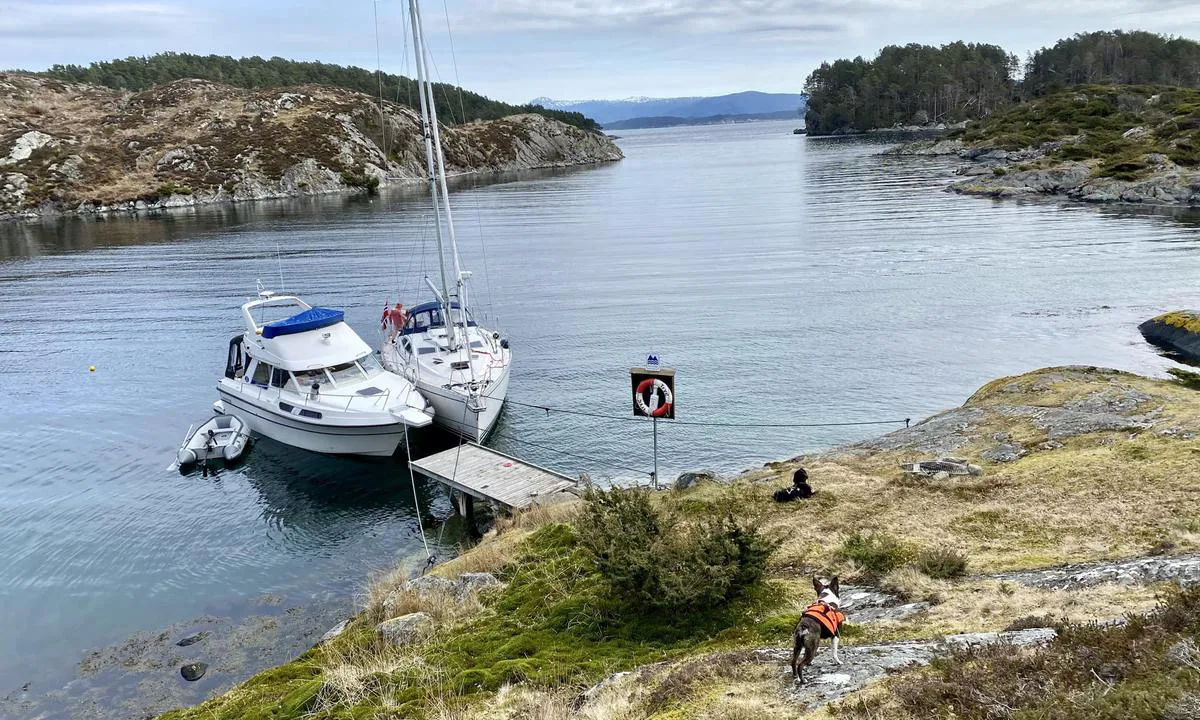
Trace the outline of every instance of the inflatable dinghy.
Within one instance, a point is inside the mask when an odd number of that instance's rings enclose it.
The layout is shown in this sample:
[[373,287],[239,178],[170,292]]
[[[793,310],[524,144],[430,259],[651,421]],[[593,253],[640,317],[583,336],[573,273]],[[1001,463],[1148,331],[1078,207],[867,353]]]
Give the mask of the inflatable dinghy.
[[211,460],[235,461],[245,452],[249,438],[249,431],[241,419],[234,415],[218,414],[189,433],[187,438],[179,450],[177,456],[177,462],[182,469],[194,464]]

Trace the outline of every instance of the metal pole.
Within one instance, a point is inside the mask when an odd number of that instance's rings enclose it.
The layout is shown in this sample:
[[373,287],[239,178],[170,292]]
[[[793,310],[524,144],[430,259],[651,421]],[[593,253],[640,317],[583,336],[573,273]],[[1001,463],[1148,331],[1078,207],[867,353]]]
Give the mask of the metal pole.
[[657,431],[657,417],[653,417],[653,439],[654,461],[653,481],[655,490],[658,490],[659,486],[658,479],[658,454]]
[[[433,203],[440,274],[442,283],[444,322],[451,350],[456,344],[456,336],[452,322],[451,299],[447,277],[443,243],[442,216],[440,210],[437,176],[437,168],[434,157],[434,141],[432,126],[436,126],[436,115],[430,105],[433,99],[426,61],[426,51],[423,45],[419,9],[416,0],[410,0],[409,6],[419,87],[421,88],[420,105],[426,155],[428,182]],[[429,93],[424,89],[430,85]]]

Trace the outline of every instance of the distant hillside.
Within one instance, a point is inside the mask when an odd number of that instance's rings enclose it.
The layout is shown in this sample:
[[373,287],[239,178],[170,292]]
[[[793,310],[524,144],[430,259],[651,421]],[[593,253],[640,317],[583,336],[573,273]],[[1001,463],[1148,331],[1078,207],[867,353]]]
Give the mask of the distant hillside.
[[[424,138],[417,112],[401,104],[385,102],[382,114],[376,96],[321,84],[251,90],[195,79],[177,80],[137,93],[34,76],[0,73],[0,217],[138,210],[374,189],[383,183],[419,181],[426,176]],[[502,172],[617,161],[622,152],[607,136],[567,125],[538,114],[526,113],[495,120],[445,127],[441,135],[449,174]]]
[[554,110],[580,113],[596,121],[607,128],[611,128],[613,123],[637,118],[664,117],[699,118],[722,116],[790,112],[798,115],[804,112],[806,101],[805,95],[788,93],[769,93],[749,91],[713,97],[635,98],[621,100],[558,101],[547,98],[536,98],[530,104]]
[[1163,36],[1147,32],[1115,30],[1078,34],[1034,53],[1024,65],[1023,77],[1018,75],[1019,59],[999,46],[953,42],[939,47],[915,44],[886,46],[872,59],[856,58],[824,63],[806,79],[805,90],[808,95],[806,125],[809,135],[845,134],[898,126],[951,124],[986,117],[1016,104],[1082,84],[1103,85],[1156,85],[1200,88],[1200,44],[1190,39]]
[[[307,84],[327,85],[378,96],[381,81],[374,71],[357,67],[315,62],[304,62],[275,57],[264,59],[258,56],[238,58],[224,56],[166,52],[147,57],[131,57],[104,62],[94,62],[87,66],[56,64],[46,71],[33,74],[65,81],[98,85],[119,90],[143,91],[178,79],[199,79],[247,89],[282,87]],[[439,121],[450,124],[479,120],[490,120],[517,114],[534,112],[590,131],[598,131],[596,123],[579,113],[528,105],[519,106],[490,99],[480,94],[438,82],[434,89],[439,101]],[[403,76],[384,73],[382,77],[384,98],[415,108],[419,102],[415,80]]]
[[799,119],[799,113],[793,110],[771,113],[720,115],[692,118],[673,116],[641,117],[603,124],[604,130],[619,130],[684,126],[691,126],[749,122],[767,120]]

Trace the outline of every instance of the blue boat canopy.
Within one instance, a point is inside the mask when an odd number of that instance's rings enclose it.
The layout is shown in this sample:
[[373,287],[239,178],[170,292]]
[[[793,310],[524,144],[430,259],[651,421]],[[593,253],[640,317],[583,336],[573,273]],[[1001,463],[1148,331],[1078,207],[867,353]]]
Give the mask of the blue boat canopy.
[[283,335],[294,334],[317,329],[335,324],[344,320],[344,311],[321,307],[313,307],[287,318],[263,325],[262,337],[267,338],[272,338]]
[[[441,327],[445,325],[442,315],[440,302],[428,301],[414,306],[407,311],[408,321],[399,334],[403,335],[420,334],[433,327]],[[461,309],[458,301],[452,301],[451,306],[452,310],[457,311]],[[467,316],[467,326],[476,327],[478,323]]]

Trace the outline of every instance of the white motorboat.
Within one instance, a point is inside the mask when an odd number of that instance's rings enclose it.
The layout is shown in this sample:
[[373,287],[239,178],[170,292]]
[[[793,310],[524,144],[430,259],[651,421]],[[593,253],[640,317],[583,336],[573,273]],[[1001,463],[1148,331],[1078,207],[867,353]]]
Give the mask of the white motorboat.
[[177,463],[182,469],[197,463],[205,463],[211,460],[236,461],[246,449],[249,439],[249,430],[240,418],[226,414],[218,414],[193,430],[189,429],[188,435],[177,454]]
[[[230,340],[226,372],[216,386],[224,402],[256,433],[293,446],[321,453],[391,456],[405,436],[406,427],[423,427],[431,424],[434,411],[409,380],[384,369],[367,344],[344,321],[343,311],[310,306],[295,296],[264,291],[241,308],[246,330]],[[277,315],[282,311],[289,313],[278,320],[266,321],[266,314]]]
[[[467,283],[472,274],[461,269],[446,181],[445,165],[418,0],[408,0],[414,44],[430,194],[434,209],[441,287],[425,278],[435,300],[412,307],[406,323],[395,338],[385,339],[380,355],[384,367],[411,380],[436,410],[434,423],[475,443],[483,440],[494,426],[506,398],[512,357],[508,342],[498,332],[477,325],[469,310]],[[453,284],[447,273],[447,253],[452,266]]]

